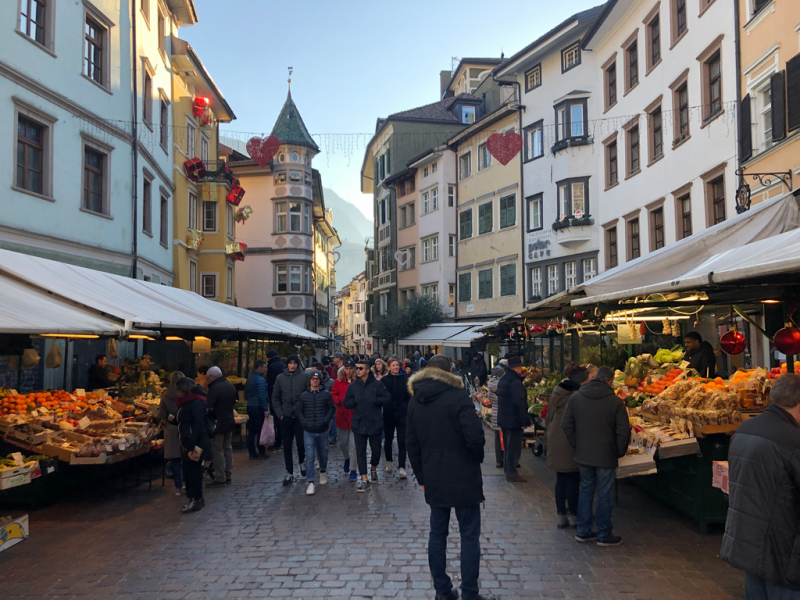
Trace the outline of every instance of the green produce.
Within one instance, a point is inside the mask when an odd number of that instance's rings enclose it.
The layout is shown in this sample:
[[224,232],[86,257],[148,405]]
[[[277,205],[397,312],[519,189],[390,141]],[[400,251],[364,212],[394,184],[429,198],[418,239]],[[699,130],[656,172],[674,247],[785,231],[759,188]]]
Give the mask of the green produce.
[[682,361],[684,357],[684,353],[683,349],[679,344],[669,350],[665,349],[659,349],[656,353],[654,357],[659,364],[674,363],[678,363]]

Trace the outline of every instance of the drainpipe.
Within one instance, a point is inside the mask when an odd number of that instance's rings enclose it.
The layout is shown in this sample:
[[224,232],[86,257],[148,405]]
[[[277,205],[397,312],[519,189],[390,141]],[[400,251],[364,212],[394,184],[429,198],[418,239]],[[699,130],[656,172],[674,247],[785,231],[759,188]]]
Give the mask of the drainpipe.
[[[735,96],[736,100],[736,114],[738,117],[741,106],[741,62],[740,39],[740,0],[735,0],[734,25],[735,62],[736,76]],[[741,120],[737,117],[737,132],[738,134],[736,151],[738,158],[737,162],[740,168],[742,163],[742,158],[738,147],[738,143],[741,139],[742,135],[741,126]]]
[[132,37],[132,113],[132,153],[133,157],[132,198],[132,270],[131,277],[136,279],[138,272],[138,79],[137,56],[137,31],[136,27],[137,19],[136,11],[137,3],[131,1]]

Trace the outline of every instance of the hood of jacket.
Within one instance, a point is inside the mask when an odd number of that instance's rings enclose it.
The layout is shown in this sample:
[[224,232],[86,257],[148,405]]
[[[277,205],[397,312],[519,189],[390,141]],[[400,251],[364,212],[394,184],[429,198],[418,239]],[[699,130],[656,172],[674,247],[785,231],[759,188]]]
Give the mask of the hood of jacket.
[[463,389],[463,383],[462,379],[450,373],[446,372],[434,367],[429,367],[419,371],[410,378],[408,382],[408,389],[417,402],[424,404],[429,403],[434,401],[444,393],[452,388]]
[[592,381],[580,387],[581,394],[587,399],[594,400],[604,398],[615,394],[609,384],[601,381]]
[[[346,380],[345,367],[343,366],[338,369],[337,374],[337,380],[341,382],[345,382],[350,383],[353,381],[348,381]],[[355,373],[354,376],[355,378]]]

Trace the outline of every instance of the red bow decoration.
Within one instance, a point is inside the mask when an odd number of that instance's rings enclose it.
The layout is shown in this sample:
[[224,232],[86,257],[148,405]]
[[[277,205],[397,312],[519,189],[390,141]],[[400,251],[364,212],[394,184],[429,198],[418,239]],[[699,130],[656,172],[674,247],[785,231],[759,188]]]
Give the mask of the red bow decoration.
[[246,149],[250,157],[261,167],[265,167],[277,152],[280,146],[280,140],[275,136],[271,135],[266,138],[253,137],[247,142]]
[[505,166],[518,154],[521,149],[523,144],[523,140],[521,136],[514,132],[510,132],[504,135],[497,133],[490,135],[486,143],[490,154]]

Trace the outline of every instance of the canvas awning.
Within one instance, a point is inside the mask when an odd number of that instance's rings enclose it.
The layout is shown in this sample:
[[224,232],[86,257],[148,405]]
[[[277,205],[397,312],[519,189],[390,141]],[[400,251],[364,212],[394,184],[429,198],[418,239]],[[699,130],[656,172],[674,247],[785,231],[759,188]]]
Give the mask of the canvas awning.
[[472,341],[484,335],[476,331],[491,324],[486,322],[461,323],[436,323],[397,342],[401,345],[409,346],[426,345],[436,346],[469,347]]

